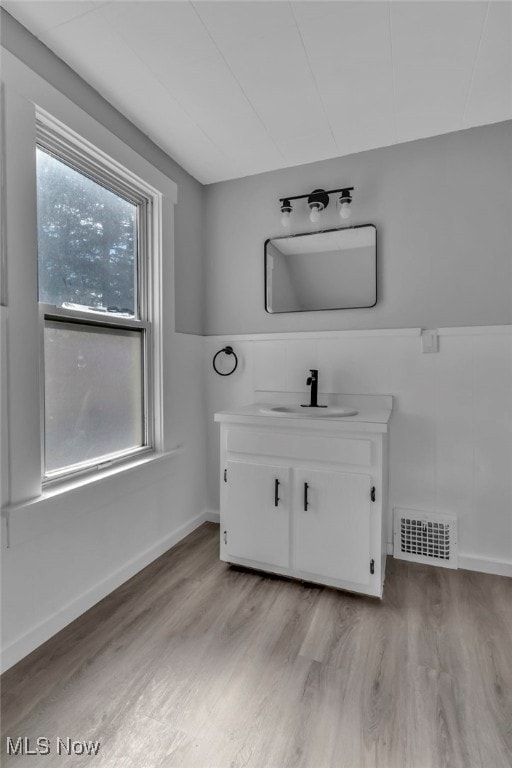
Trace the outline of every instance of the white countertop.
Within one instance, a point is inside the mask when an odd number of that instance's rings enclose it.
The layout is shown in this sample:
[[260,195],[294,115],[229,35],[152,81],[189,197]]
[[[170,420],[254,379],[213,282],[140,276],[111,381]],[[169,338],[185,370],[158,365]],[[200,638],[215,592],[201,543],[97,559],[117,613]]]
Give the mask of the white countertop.
[[263,401],[239,407],[231,408],[215,413],[215,421],[227,423],[248,423],[261,426],[298,427],[305,427],[319,429],[332,429],[336,431],[360,431],[387,432],[387,427],[392,411],[392,397],[367,395],[349,396],[328,396],[329,405],[344,407],[351,407],[357,409],[357,415],[332,417],[316,416],[310,412],[303,416],[291,413],[269,414],[268,409],[273,406],[287,404],[299,404],[301,400],[282,396],[273,401]]

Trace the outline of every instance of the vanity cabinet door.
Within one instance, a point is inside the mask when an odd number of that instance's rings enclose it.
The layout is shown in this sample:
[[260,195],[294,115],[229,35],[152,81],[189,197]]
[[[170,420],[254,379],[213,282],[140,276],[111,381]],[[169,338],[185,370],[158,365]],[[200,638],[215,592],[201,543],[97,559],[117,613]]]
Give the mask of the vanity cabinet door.
[[281,567],[290,567],[289,541],[289,506],[290,468],[281,466],[268,464],[255,464],[238,461],[228,461],[227,465],[224,512],[222,523],[226,533],[226,549],[228,556],[252,560]]
[[314,470],[299,470],[296,474],[295,496],[296,508],[294,512],[295,569],[322,577],[341,580],[363,585],[370,584],[370,539],[371,483],[369,476],[357,474]]

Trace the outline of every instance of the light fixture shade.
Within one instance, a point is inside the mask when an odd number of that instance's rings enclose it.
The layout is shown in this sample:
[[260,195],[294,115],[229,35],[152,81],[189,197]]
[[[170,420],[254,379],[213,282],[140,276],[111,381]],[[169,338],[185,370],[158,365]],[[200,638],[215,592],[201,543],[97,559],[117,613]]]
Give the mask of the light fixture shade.
[[339,212],[340,217],[345,220],[351,217],[351,204],[352,200],[350,190],[344,189],[342,192],[338,200],[338,204]]
[[315,189],[308,197],[308,205],[311,210],[309,218],[311,222],[316,223],[320,217],[320,213],[329,205],[329,196],[324,189]]
[[324,210],[324,206],[319,205],[315,204],[316,205],[311,206],[311,210],[309,216],[311,222],[314,223],[318,222],[320,218],[320,213]]
[[349,203],[345,202],[343,203],[342,203],[339,210],[340,216],[341,218],[345,220],[351,217],[351,208]]
[[290,223],[291,213],[293,209],[289,199],[284,199],[280,208],[281,212],[281,223],[283,227],[289,227]]

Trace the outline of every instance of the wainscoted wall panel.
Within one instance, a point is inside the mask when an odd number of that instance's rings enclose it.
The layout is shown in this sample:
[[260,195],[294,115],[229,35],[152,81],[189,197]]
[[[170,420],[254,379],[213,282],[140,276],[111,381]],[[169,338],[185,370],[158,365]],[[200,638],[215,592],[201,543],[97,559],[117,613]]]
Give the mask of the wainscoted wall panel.
[[[512,325],[480,328],[440,329],[438,354],[423,354],[419,329],[333,332],[324,334],[296,333],[267,336],[211,337],[206,339],[208,432],[207,437],[209,510],[212,516],[218,509],[218,427],[213,421],[214,411],[255,401],[273,391],[295,391],[299,399],[308,397],[306,378],[311,367],[319,368],[319,393],[390,394],[395,397],[390,436],[389,546],[392,542],[391,514],[394,506],[423,510],[454,512],[459,516],[460,567],[475,567],[512,574]],[[211,356],[227,342],[232,343],[242,363],[233,376],[222,379],[211,370]]]
[[259,390],[286,391],[299,391],[303,389],[305,380],[304,376],[310,368],[317,368],[317,341],[304,339],[300,340],[254,342],[255,366],[254,389]]
[[[512,383],[511,379],[512,335],[491,337],[479,336],[473,337],[473,419],[474,438],[473,475],[473,507],[471,520],[475,537],[480,543],[479,552],[492,557],[494,537],[499,537],[504,541],[510,541],[512,522]],[[508,510],[508,514],[496,519],[490,532],[487,524],[486,514],[478,515],[478,510],[492,511],[500,508]]]
[[168,333],[166,337],[166,379],[168,386],[165,397],[169,415],[169,449],[177,448],[176,452],[160,461],[135,469],[128,475],[121,473],[93,486],[85,486],[74,494],[45,498],[14,511],[10,514],[11,548],[2,550],[2,670],[6,669],[62,628],[169,548],[203,522],[206,497],[204,476],[205,472],[203,373],[203,345],[201,336]]
[[474,439],[473,407],[474,403],[472,367],[473,363],[473,338],[466,336],[448,336],[440,339],[440,353],[436,362],[436,375],[433,381],[435,396],[434,411],[435,419],[436,493],[437,503],[464,516],[465,520],[460,525],[459,530],[460,550],[466,551],[468,538],[481,544],[473,534],[472,502]]

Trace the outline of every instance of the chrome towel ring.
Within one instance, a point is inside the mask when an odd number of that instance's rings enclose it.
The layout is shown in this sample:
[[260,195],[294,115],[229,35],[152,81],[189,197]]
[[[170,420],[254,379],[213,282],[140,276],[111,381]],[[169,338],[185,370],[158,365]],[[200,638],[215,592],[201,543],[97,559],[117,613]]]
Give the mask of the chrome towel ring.
[[[221,376],[228,376],[232,374],[236,369],[238,365],[238,358],[236,354],[231,346],[227,346],[222,349],[218,351],[215,355],[213,359],[213,367],[216,373]],[[234,365],[232,369],[226,373],[219,371],[216,365],[216,360],[218,356],[223,353],[229,355],[233,355],[235,361]]]

